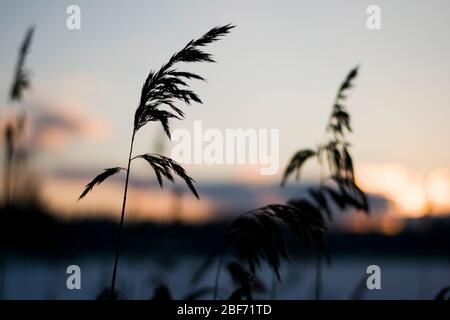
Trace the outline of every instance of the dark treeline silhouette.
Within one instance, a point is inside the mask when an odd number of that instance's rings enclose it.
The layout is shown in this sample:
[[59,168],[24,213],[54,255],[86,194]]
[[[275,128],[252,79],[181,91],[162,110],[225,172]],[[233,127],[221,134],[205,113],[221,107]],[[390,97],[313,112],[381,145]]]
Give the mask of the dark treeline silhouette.
[[[67,255],[76,255],[80,253],[93,254],[112,254],[116,246],[117,223],[109,219],[92,218],[63,220],[56,218],[57,214],[42,207],[12,208],[0,208],[2,219],[0,226],[0,251],[20,253],[27,255],[34,252],[56,257]],[[233,220],[230,218],[201,224],[182,224],[139,222],[129,222],[124,225],[124,239],[123,244],[124,252],[139,255],[150,256],[168,253],[204,256],[215,255],[204,268],[210,268],[218,255],[222,252],[222,244],[229,227]],[[450,251],[450,220],[445,217],[429,217],[419,221],[414,219],[410,221],[414,226],[397,235],[387,237],[379,232],[371,232],[364,234],[357,234],[337,229],[327,231],[326,236],[327,249],[334,254],[348,253],[356,255],[370,252],[376,255],[388,255],[411,254],[429,255],[446,254]],[[286,237],[286,246],[291,256],[313,255],[313,251],[305,252],[298,249],[298,240],[292,237]],[[417,231],[416,225],[423,223],[428,225],[426,232]],[[229,216],[234,216],[230,211]]]

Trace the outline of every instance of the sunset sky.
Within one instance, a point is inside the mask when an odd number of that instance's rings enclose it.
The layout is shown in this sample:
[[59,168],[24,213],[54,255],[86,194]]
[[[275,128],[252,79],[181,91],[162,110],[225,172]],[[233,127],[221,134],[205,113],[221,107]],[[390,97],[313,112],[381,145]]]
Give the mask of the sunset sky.
[[[2,116],[6,114],[9,106],[8,93],[19,46],[28,25],[36,25],[36,32],[27,64],[32,73],[32,86],[21,105],[29,111],[31,120],[30,143],[34,152],[33,164],[43,179],[50,202],[54,193],[64,193],[63,206],[77,209],[76,197],[87,180],[105,167],[124,166],[128,151],[134,111],[138,103],[141,85],[150,70],[159,68],[174,52],[182,48],[190,39],[200,36],[212,27],[229,23],[237,25],[231,34],[208,48],[219,63],[187,66],[187,70],[195,71],[206,77],[208,82],[193,84],[205,104],[186,107],[186,120],[172,123],[173,127],[192,130],[194,121],[202,120],[204,128],[216,128],[222,131],[235,128],[280,129],[280,172],[274,176],[259,176],[259,167],[244,165],[186,165],[199,185],[214,182],[261,184],[279,182],[282,170],[293,153],[303,147],[314,147],[321,141],[336,90],[350,69],[359,64],[360,72],[347,103],[353,123],[352,149],[359,181],[367,190],[395,200],[401,211],[409,215],[421,215],[428,200],[443,212],[450,210],[450,124],[450,44],[448,40],[450,29],[450,1],[344,1],[282,1],[275,6],[272,1],[42,1],[0,1],[0,103]],[[137,135],[136,154],[153,151],[162,131],[159,124],[152,124]],[[366,9],[371,3],[381,7],[381,30],[371,31],[366,28]],[[74,3],[81,7],[81,30],[66,29],[66,7]],[[140,180],[153,179],[152,172],[143,164],[137,164],[133,176]],[[106,199],[108,194],[120,194],[121,186],[112,184],[90,198]],[[304,172],[305,180],[317,179],[317,167],[307,165]],[[206,198],[202,204],[193,204],[193,211],[202,213],[211,205]]]

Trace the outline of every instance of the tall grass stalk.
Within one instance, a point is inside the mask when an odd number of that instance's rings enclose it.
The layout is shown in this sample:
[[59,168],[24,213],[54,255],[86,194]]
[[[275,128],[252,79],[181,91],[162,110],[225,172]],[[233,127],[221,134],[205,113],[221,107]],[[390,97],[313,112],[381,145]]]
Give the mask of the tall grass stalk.
[[[325,142],[313,149],[304,149],[296,152],[286,167],[281,183],[282,187],[293,173],[299,180],[300,170],[308,159],[316,158],[320,166],[320,183],[318,187],[309,188],[306,195],[302,194],[284,204],[273,204],[247,212],[238,217],[228,228],[226,232],[224,250],[221,256],[216,273],[214,299],[216,299],[219,286],[220,272],[225,251],[232,246],[236,249],[236,259],[244,262],[248,267],[242,265],[236,261],[228,264],[231,277],[238,286],[229,299],[239,299],[243,298],[252,299],[251,291],[256,271],[262,261],[267,262],[274,274],[276,280],[281,281],[280,270],[282,260],[289,260],[288,247],[282,231],[287,228],[298,240],[300,244],[306,247],[313,243],[317,249],[315,298],[320,300],[321,292],[321,268],[323,256],[329,261],[330,257],[325,244],[325,234],[327,230],[327,221],[332,219],[332,204],[342,211],[348,208],[353,208],[365,212],[369,210],[366,195],[357,185],[354,177],[353,162],[349,150],[350,144],[345,134],[351,131],[350,116],[344,105],[347,90],[352,87],[352,82],[358,73],[358,67],[352,69],[338,90],[326,130],[327,138]],[[322,164],[325,160],[328,165],[329,176],[324,178],[322,172]]]
[[[308,191],[310,200],[313,200],[314,205],[321,214],[330,221],[332,220],[332,212],[329,203],[330,201],[342,211],[349,207],[354,209],[368,213],[369,208],[366,196],[362,190],[358,187],[355,180],[353,160],[349,151],[351,144],[348,138],[347,134],[352,132],[351,122],[351,118],[344,104],[347,97],[347,91],[353,87],[353,82],[358,75],[359,65],[350,71],[343,82],[338,89],[328,121],[325,133],[324,142],[314,149],[306,149],[298,151],[292,158],[285,171],[282,181],[282,185],[284,185],[288,177],[295,172],[298,181],[301,169],[307,160],[315,157],[319,165],[320,173],[320,182],[318,188],[310,188]],[[315,287],[314,296],[316,300],[320,300],[322,283],[323,255],[329,263],[330,257],[323,242],[318,248],[316,260]],[[324,161],[328,166],[329,176],[324,176],[323,171]],[[306,201],[301,199],[300,202]]]
[[218,40],[223,36],[229,33],[234,26],[228,25],[213,28],[198,39],[189,41],[184,48],[176,53],[157,71],[151,71],[145,81],[142,88],[140,102],[135,112],[133,130],[130,143],[128,160],[126,168],[116,167],[106,169],[100,174],[87,184],[79,199],[83,198],[92,190],[94,186],[99,184],[109,177],[122,171],[126,173],[120,221],[118,228],[116,249],[110,291],[110,300],[115,296],[116,279],[123,235],[123,230],[130,173],[132,161],[138,159],[145,160],[153,169],[159,184],[162,189],[164,178],[174,183],[174,176],[181,177],[193,194],[198,198],[198,194],[193,184],[195,182],[177,162],[165,156],[157,154],[145,154],[133,156],[133,148],[136,134],[138,130],[150,122],[159,122],[170,140],[170,133],[169,120],[173,118],[178,119],[184,119],[184,112],[175,104],[179,102],[187,104],[192,102],[203,103],[196,93],[192,91],[187,83],[189,79],[204,80],[204,78],[191,72],[180,71],[174,67],[180,63],[215,62],[210,54],[202,51],[203,47]]
[[[4,164],[4,203],[5,207],[9,212],[11,201],[11,181],[15,149],[15,145],[23,133],[24,129],[24,125],[25,115],[23,114],[18,118],[16,122],[12,121],[8,121],[4,130],[5,149]],[[22,100],[24,92],[30,85],[29,71],[25,67],[26,58],[29,54],[34,32],[34,26],[30,26],[27,30],[23,41],[19,49],[19,52],[13,79],[9,95],[9,101],[13,104]],[[5,268],[3,258],[0,262],[0,299],[2,299],[4,295],[5,285]]]
[[[5,165],[4,172],[5,206],[8,208],[10,204],[11,196],[11,184],[12,170],[14,158],[15,148],[17,141],[23,133],[25,116],[24,114],[17,119],[13,119],[6,123],[4,134],[5,144]],[[12,104],[20,102],[26,89],[30,87],[30,79],[29,72],[25,67],[26,58],[30,52],[31,45],[35,28],[32,26],[27,30],[23,41],[19,49],[18,59],[16,64],[13,81],[10,90],[9,99]]]
[[124,221],[126,202],[127,198],[128,184],[131,164],[132,154],[134,142],[135,135],[135,131],[133,131],[130,144],[130,148],[127,166],[125,184],[122,204],[121,215],[118,231],[118,235],[117,240],[115,258],[114,262],[113,273],[111,283],[111,294],[113,294],[115,286],[116,280],[117,270],[120,252],[122,240],[123,227]]

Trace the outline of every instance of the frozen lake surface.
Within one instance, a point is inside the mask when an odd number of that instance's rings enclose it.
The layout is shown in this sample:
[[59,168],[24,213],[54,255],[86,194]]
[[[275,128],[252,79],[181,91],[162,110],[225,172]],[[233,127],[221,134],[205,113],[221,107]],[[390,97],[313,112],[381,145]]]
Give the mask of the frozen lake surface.
[[[335,256],[331,265],[323,267],[321,292],[324,299],[349,299],[358,288],[362,288],[356,296],[363,299],[432,299],[441,288],[450,285],[450,264],[447,257],[383,257]],[[4,289],[4,299],[95,299],[99,292],[109,285],[113,260],[112,256],[80,256],[64,259],[50,259],[23,257],[5,257],[3,261],[5,278]],[[183,299],[195,290],[202,288],[213,287],[217,264],[217,260],[207,269],[197,281],[192,281],[193,275],[203,263],[205,259],[200,257],[168,257],[161,259],[127,256],[120,261],[118,275],[118,287],[123,297],[130,299],[149,299],[158,285],[162,283],[167,284],[174,299]],[[315,260],[296,260],[282,265],[282,282],[273,286],[273,277],[271,271],[265,267],[256,275],[265,290],[254,292],[255,299],[268,299],[273,296],[279,299],[313,299],[315,286]],[[378,265],[381,269],[381,290],[365,290],[365,281],[368,276],[366,270],[369,265]],[[81,269],[81,290],[69,290],[66,286],[67,275],[66,268],[70,265],[79,265]],[[220,283],[222,288],[220,295],[225,298],[231,294],[233,287],[227,272],[222,270]],[[208,292],[200,299],[211,299],[212,293]]]

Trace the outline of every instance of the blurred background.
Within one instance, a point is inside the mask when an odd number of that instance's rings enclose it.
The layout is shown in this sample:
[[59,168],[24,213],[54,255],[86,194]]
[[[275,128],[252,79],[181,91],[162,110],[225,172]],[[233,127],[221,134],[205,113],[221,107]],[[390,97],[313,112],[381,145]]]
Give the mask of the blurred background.
[[[277,175],[261,176],[259,165],[183,165],[196,182],[201,201],[196,200],[181,184],[160,189],[153,173],[144,163],[133,164],[128,197],[124,243],[125,257],[119,269],[118,285],[125,298],[147,299],[162,282],[169,287],[176,299],[185,297],[194,289],[213,284],[215,265],[201,269],[207,259],[221,250],[226,225],[243,212],[272,203],[283,203],[319,181],[319,168],[312,163],[304,167],[300,183],[292,182],[282,189],[279,185],[283,171],[294,151],[320,144],[337,88],[349,70],[359,63],[360,72],[346,104],[353,122],[352,151],[358,184],[369,196],[371,215],[351,211],[335,216],[328,239],[333,262],[323,271],[323,298],[412,299],[432,299],[440,289],[450,284],[450,151],[448,147],[450,110],[450,44],[449,1],[376,1],[381,10],[381,30],[372,31],[366,27],[368,1],[282,1],[130,1],[0,1],[0,83],[1,131],[16,114],[27,113],[26,124],[15,171],[11,179],[10,204],[1,211],[1,299],[94,299],[108,283],[112,268],[117,220],[120,216],[124,177],[118,175],[103,183],[82,201],[76,201],[85,185],[104,168],[126,165],[135,108],[139,102],[141,86],[149,71],[157,69],[177,50],[212,27],[232,23],[238,26],[229,36],[207,49],[219,63],[187,66],[188,70],[199,73],[208,80],[192,84],[205,104],[186,107],[186,120],[172,122],[172,127],[193,130],[194,121],[202,121],[205,128],[228,129],[280,129],[279,159],[280,169]],[[314,261],[307,252],[299,252],[291,263],[282,266],[284,281],[278,285],[276,293],[263,283],[258,298],[313,299]],[[36,27],[26,64],[32,84],[20,101],[10,102],[9,95],[19,48],[28,26]],[[169,156],[172,145],[157,123],[140,130],[136,138],[135,154],[160,151]],[[382,290],[366,291],[355,296],[370,264],[382,267]],[[82,269],[82,290],[66,290],[66,266],[77,263]],[[66,29],[67,7],[74,4],[81,8],[81,30]],[[201,276],[192,279],[200,267]],[[7,193],[2,182],[0,192]],[[8,148],[2,138],[2,149]]]

